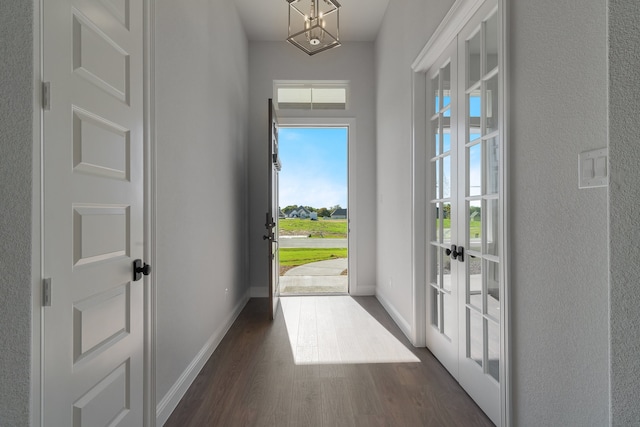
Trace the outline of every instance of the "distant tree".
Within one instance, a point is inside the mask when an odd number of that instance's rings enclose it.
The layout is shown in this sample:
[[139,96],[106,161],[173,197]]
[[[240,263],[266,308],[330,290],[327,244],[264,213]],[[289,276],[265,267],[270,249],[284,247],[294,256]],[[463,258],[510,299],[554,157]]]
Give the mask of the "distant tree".
[[282,209],[283,213],[288,214],[292,211],[298,209],[298,205],[288,205],[283,210]]
[[319,217],[330,217],[331,215],[331,211],[328,209],[324,207],[317,210],[317,213]]
[[447,204],[445,204],[443,208],[444,215],[443,218],[451,218],[451,205]]
[[305,210],[306,209],[310,212],[316,212],[316,208],[314,208],[310,206],[304,206]]
[[341,207],[338,203],[337,205],[331,207],[330,209],[332,212],[338,209],[341,209]]

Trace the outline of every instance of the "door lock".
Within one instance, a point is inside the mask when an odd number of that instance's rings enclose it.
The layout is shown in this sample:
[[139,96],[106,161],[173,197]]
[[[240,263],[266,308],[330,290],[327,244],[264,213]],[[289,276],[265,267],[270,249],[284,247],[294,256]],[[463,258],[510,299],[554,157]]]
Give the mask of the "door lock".
[[137,281],[141,279],[143,274],[144,275],[146,276],[150,274],[151,270],[151,268],[149,264],[145,263],[143,263],[141,259],[137,259],[133,261],[133,281]]

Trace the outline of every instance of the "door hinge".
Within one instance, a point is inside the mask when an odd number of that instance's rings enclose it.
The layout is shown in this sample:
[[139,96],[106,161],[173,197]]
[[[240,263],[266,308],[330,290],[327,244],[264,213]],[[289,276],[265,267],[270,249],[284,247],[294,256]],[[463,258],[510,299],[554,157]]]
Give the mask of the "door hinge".
[[45,278],[44,280],[43,278],[42,299],[42,303],[43,307],[47,307],[51,306],[51,278]]
[[42,106],[43,110],[48,111],[49,111],[51,106],[50,103],[51,103],[50,82],[43,82],[42,85]]

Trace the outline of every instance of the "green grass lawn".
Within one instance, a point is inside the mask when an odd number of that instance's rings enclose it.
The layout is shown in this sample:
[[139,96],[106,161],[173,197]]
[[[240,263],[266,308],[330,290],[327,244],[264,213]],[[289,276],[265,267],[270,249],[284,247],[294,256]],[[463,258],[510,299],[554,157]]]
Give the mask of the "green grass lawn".
[[318,261],[340,258],[347,258],[347,248],[281,248],[279,251],[279,260],[281,266],[296,266]]
[[[470,221],[469,228],[470,238],[479,237],[481,232],[481,221]],[[443,220],[443,227],[445,231],[445,236],[451,228],[450,222],[452,221],[448,218]],[[436,227],[440,226],[439,225],[439,220],[436,219]]]
[[321,219],[314,221],[307,219],[301,219],[289,218],[279,220],[279,234],[285,236],[298,235],[309,236],[315,238],[347,238],[347,219],[336,220],[328,219]]

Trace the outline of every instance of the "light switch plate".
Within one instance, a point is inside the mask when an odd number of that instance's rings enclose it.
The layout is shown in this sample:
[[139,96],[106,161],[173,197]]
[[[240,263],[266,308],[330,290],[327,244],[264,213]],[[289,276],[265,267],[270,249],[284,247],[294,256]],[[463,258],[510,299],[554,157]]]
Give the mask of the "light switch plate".
[[585,152],[579,154],[579,189],[599,187],[606,187],[608,184],[608,149],[606,148],[599,149]]

